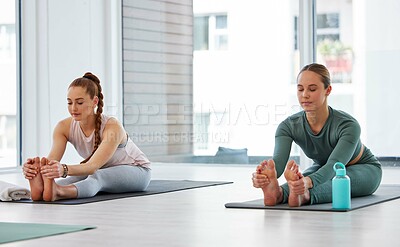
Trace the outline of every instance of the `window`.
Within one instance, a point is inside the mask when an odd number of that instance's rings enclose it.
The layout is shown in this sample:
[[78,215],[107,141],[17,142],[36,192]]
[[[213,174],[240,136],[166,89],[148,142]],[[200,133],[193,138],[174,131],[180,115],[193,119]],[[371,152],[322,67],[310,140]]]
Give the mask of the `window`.
[[[284,4],[277,4],[272,0],[248,3],[244,1],[211,1],[193,0],[193,17],[184,25],[194,27],[193,34],[191,28],[185,29],[184,35],[190,35],[184,46],[180,45],[172,54],[184,53],[185,59],[183,63],[187,70],[180,69],[166,75],[176,84],[183,78],[189,85],[192,79],[194,84],[187,87],[194,96],[176,97],[173,102],[184,109],[183,102],[188,103],[193,97],[193,107],[188,114],[182,114],[178,111],[173,112],[181,117],[193,120],[184,126],[174,126],[173,130],[177,130],[193,138],[186,152],[167,157],[178,162],[185,158],[185,162],[198,156],[215,156],[219,146],[231,148],[247,148],[248,155],[264,157],[273,155],[275,131],[279,123],[288,116],[300,110],[296,96],[295,79],[299,70],[304,63],[315,62],[325,64],[330,71],[333,84],[333,89],[328,101],[333,108],[345,111],[354,116],[359,122],[362,128],[361,141],[378,156],[399,156],[397,139],[400,135],[397,98],[396,92],[400,92],[400,84],[396,81],[400,58],[400,35],[395,25],[399,20],[397,6],[391,1],[385,2],[388,6],[372,1],[325,0],[307,1],[289,1]],[[142,73],[139,77],[150,81],[167,76],[154,77],[152,73]],[[177,88],[174,84],[174,90],[160,92],[160,96],[169,95],[176,96]],[[302,155],[295,144],[291,151],[293,156]],[[167,143],[169,149],[174,149],[178,143]],[[160,128],[171,128],[166,124],[160,124]],[[165,75],[164,70],[156,75]],[[184,75],[176,73],[184,70]],[[195,44],[192,52],[192,40]],[[183,50],[182,46],[191,48]]]
[[194,21],[194,50],[228,50],[228,20],[227,15],[207,15],[205,16],[195,16]]
[[331,13],[327,14],[317,14],[317,18],[316,23],[317,27],[316,32],[316,38],[318,43],[326,41],[332,41],[330,42],[340,41],[340,30],[339,13]]
[[339,28],[339,14],[337,13],[330,13],[326,14],[317,14],[317,30],[320,29],[327,29],[332,28],[336,29]]
[[[339,14],[337,13],[332,13],[328,14],[317,14],[317,18],[316,25],[317,23],[316,36],[317,42],[321,42],[325,40],[335,41],[340,40],[339,18]],[[294,34],[295,44],[294,46],[295,50],[299,49],[298,42],[298,37],[297,33],[298,29],[298,16],[294,16],[294,30],[295,30]]]
[[194,114],[194,121],[193,119],[194,127],[194,134],[195,132],[194,141],[194,149],[197,150],[206,150],[208,149],[209,139],[209,133],[208,128],[210,124],[210,114],[208,113],[198,113]]
[[208,21],[209,17],[207,16],[203,16],[199,17],[195,17],[194,22],[194,50],[208,50],[209,48],[208,42],[209,36],[209,32]]
[[[215,18],[214,40],[215,40],[214,46],[215,50],[226,50],[228,47],[228,38],[227,27],[228,29],[227,16],[225,15],[216,15]],[[212,22],[213,19],[211,17],[210,21]]]
[[[400,89],[397,77],[400,57],[400,32],[395,23],[399,23],[398,4],[392,1],[377,2],[371,1],[340,1],[316,0],[316,6],[317,15],[322,17],[317,19],[317,27],[323,27],[331,31],[330,35],[337,35],[338,39],[331,39],[318,42],[318,62],[326,64],[330,71],[333,81],[341,83],[333,85],[333,90],[328,103],[334,107],[350,113],[358,120],[362,128],[361,137],[362,141],[377,156],[385,156],[394,157],[399,156],[398,139],[400,132],[398,127],[400,120],[398,109],[397,95]],[[353,11],[354,8],[361,11]]]
[[[271,155],[273,151],[275,130],[279,122],[287,116],[297,110],[293,102],[292,96],[289,92],[294,78],[293,70],[299,63],[299,57],[293,49],[295,45],[293,37],[298,34],[293,29],[294,16],[299,16],[299,3],[294,1],[283,5],[270,1],[249,4],[245,1],[216,1],[215,5],[196,0],[194,4],[194,45],[193,62],[194,136],[202,143],[194,143],[194,155],[214,155],[220,146],[231,148],[248,148],[248,155]],[[293,149],[294,154],[298,151]]]
[[[352,79],[351,77],[352,71],[352,48],[341,39],[340,13],[336,12],[331,13],[317,13],[316,30],[316,34],[318,57],[319,62],[325,64],[330,70],[332,78],[331,77],[333,83],[351,83]],[[347,4],[348,5],[342,5],[341,10],[345,16],[352,15],[343,8],[351,9],[351,5]],[[342,29],[342,32],[346,32],[350,29]],[[336,9],[333,11],[338,11],[341,9]],[[350,25],[350,23],[346,23],[344,24]],[[350,18],[343,18],[348,20]],[[328,9],[332,11],[332,8]]]
[[0,95],[0,168],[16,166],[17,162],[17,124],[16,120],[17,112],[17,63],[16,16],[16,0],[2,0],[0,3],[0,88],[1,86]]

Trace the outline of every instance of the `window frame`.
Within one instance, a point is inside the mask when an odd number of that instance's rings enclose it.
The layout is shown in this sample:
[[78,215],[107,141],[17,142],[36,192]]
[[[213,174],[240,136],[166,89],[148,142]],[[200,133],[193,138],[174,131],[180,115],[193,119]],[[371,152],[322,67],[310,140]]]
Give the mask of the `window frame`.
[[[205,17],[208,21],[208,25],[207,29],[208,33],[208,44],[207,49],[195,49],[196,45],[194,45],[194,51],[220,51],[227,50],[227,49],[229,45],[229,18],[227,13],[206,13],[208,14],[203,14],[194,16],[194,20],[196,20],[196,18]],[[227,20],[227,27],[225,28],[217,28],[216,24],[216,20],[218,16],[226,16]],[[221,48],[223,49],[217,47],[217,37],[219,37],[220,36],[226,36],[227,38],[227,48]],[[196,32],[192,33],[195,37]],[[194,41],[198,39],[194,38]]]

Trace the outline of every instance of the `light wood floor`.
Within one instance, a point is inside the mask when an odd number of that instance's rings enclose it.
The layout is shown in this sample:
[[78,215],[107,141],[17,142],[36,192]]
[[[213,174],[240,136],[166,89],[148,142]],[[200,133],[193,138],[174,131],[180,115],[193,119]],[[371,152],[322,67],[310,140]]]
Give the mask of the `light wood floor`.
[[[262,192],[252,187],[250,178],[254,167],[237,165],[233,166],[193,164],[159,164],[153,164],[153,179],[225,180],[234,182],[233,184],[202,188],[163,194],[78,205],[63,205],[0,203],[0,222],[18,222],[64,224],[93,225],[98,229],[11,243],[2,246],[76,246],[182,246],[186,247],[197,246],[318,246],[400,246],[399,238],[400,228],[400,199],[344,213],[266,210],[228,209],[224,207],[224,203],[259,199]],[[400,168],[391,168],[385,167],[383,184],[400,184]],[[3,174],[0,175],[1,180],[25,186],[29,185],[20,173]]]

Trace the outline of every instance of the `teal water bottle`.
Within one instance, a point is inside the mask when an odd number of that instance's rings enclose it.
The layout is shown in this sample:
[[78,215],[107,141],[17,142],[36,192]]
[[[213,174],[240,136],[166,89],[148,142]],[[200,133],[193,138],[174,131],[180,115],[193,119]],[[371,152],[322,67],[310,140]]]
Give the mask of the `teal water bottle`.
[[342,210],[351,209],[351,188],[350,179],[346,174],[346,170],[345,165],[339,162],[338,162],[334,164],[333,168],[336,173],[336,175],[332,180],[332,208]]

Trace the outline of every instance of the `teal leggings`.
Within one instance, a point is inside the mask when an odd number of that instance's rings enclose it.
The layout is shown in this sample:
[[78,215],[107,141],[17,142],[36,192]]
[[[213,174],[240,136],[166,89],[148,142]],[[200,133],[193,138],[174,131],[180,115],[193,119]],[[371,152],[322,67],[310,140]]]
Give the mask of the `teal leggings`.
[[[370,195],[374,193],[379,186],[381,181],[382,175],[381,165],[377,161],[372,163],[364,164],[356,164],[346,167],[346,172],[350,179],[351,183],[351,197],[357,197]],[[316,185],[311,189],[309,190],[310,194],[310,204],[328,203],[332,202],[332,182],[333,181],[329,180],[322,184]],[[321,166],[317,164],[313,164],[313,165],[304,171],[302,175],[307,176],[318,171]],[[283,190],[284,198],[282,203],[287,203],[288,198],[289,194],[289,188],[287,182],[281,186]]]

